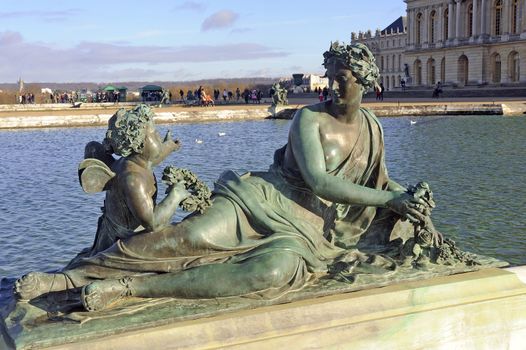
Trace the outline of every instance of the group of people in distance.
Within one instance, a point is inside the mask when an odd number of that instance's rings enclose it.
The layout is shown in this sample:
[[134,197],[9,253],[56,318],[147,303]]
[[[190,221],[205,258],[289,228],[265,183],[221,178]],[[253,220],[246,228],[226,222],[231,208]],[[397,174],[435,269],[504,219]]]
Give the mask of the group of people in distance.
[[234,92],[225,88],[222,93],[219,89],[213,89],[213,97],[207,93],[203,86],[199,86],[199,88],[195,90],[188,90],[186,95],[182,88],[179,91],[180,101],[186,104],[197,104],[203,106],[212,106],[219,102],[224,103],[240,103],[243,99],[246,105],[250,102],[257,104],[260,104],[264,95],[263,91],[259,89],[254,89],[250,90],[246,87],[242,92],[238,87]]

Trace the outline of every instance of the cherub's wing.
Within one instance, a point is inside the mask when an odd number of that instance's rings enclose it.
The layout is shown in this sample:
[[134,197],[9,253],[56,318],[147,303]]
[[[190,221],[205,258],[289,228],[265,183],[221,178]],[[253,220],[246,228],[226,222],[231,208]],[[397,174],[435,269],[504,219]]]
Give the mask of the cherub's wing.
[[115,160],[111,154],[107,151],[104,145],[99,142],[95,141],[91,141],[86,144],[85,148],[84,157],[86,159],[90,158],[94,158],[99,160],[103,162],[110,168]]
[[78,171],[79,177],[79,181],[84,191],[88,193],[94,193],[101,192],[108,189],[108,186],[112,178],[114,178],[116,174],[103,162],[97,159],[93,158],[89,158],[84,160],[80,163]]

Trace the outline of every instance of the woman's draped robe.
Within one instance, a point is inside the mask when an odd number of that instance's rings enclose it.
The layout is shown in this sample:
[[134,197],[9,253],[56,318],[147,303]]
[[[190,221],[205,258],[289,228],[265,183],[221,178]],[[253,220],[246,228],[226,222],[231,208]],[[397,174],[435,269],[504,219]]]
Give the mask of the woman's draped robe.
[[[302,288],[312,275],[326,273],[328,264],[346,251],[341,247],[349,247],[356,243],[370,226],[376,214],[377,208],[332,203],[316,196],[304,183],[298,169],[288,169],[282,162],[286,146],[276,151],[274,163],[267,172],[255,173],[240,176],[230,171],[223,173],[215,185],[214,196],[225,198],[233,204],[237,218],[237,231],[232,233],[235,242],[222,245],[216,242],[207,246],[206,240],[198,247],[184,247],[185,239],[174,239],[173,235],[182,234],[173,226],[154,232],[146,233],[151,244],[139,246],[130,243],[128,239],[119,240],[112,247],[92,257],[83,259],[69,270],[64,271],[72,287],[78,287],[97,279],[116,278],[126,275],[175,272],[205,264],[218,263],[240,263],[264,254],[273,254],[277,260],[281,251],[293,252],[301,258],[295,274],[288,286],[275,290],[260,291],[260,295],[272,297],[286,291]],[[366,109],[362,109],[363,121],[356,140],[349,140],[355,145],[344,161],[330,174],[363,186],[378,189],[387,189],[388,178],[384,158],[383,131],[375,116]],[[200,220],[196,216],[191,220]]]

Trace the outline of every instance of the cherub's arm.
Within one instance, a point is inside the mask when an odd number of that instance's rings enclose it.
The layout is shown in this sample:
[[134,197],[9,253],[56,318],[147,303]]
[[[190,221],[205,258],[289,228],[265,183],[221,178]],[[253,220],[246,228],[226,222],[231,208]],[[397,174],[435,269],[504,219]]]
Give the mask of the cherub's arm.
[[144,175],[138,172],[129,172],[120,177],[119,181],[125,195],[126,204],[132,213],[139,221],[144,228],[149,231],[156,230],[166,225],[174,214],[179,204],[188,194],[185,189],[177,186],[170,187],[167,196],[156,206],[151,195],[151,185]]

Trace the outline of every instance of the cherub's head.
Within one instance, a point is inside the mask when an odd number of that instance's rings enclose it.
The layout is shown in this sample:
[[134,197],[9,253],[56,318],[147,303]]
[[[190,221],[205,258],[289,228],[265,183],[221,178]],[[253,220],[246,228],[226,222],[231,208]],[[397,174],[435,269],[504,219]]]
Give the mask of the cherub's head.
[[144,147],[144,143],[147,133],[149,127],[154,128],[153,118],[154,114],[150,107],[142,104],[131,110],[119,109],[110,119],[108,123],[108,128],[106,135],[105,143],[111,146],[113,152],[117,155],[126,157],[132,154],[141,154]]
[[323,54],[324,60],[323,64],[327,71],[327,75],[330,79],[330,74],[336,71],[333,67],[336,66],[343,68],[349,69],[359,84],[363,86],[364,91],[377,86],[377,80],[380,74],[373,55],[366,45],[359,43],[346,45],[345,43],[340,44],[337,40],[336,42],[332,43],[328,51]]

